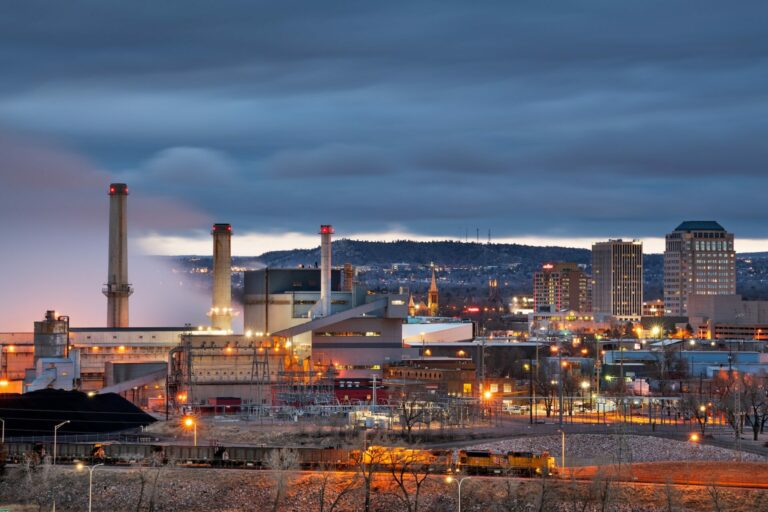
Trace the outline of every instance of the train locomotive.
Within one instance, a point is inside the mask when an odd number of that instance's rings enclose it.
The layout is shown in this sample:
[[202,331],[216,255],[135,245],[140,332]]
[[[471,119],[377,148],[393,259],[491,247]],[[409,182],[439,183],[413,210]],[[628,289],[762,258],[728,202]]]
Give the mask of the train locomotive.
[[[406,465],[418,465],[425,470],[437,474],[461,473],[471,475],[553,476],[557,474],[556,460],[547,453],[511,452],[502,453],[489,450],[467,450],[423,449],[381,446],[372,446],[365,450],[355,449],[299,447],[290,449],[297,453],[297,469],[313,470],[322,469],[351,470],[364,464],[375,466],[375,470],[386,471],[391,468]],[[151,465],[170,464],[189,467],[210,467],[252,469],[268,469],[272,453],[286,448],[270,447],[223,446],[193,446],[164,444],[102,443],[58,443],[57,448],[57,464],[81,462],[120,465],[136,464]],[[40,462],[50,450],[48,446],[40,443],[8,443],[6,447],[8,462],[19,463],[31,459]]]

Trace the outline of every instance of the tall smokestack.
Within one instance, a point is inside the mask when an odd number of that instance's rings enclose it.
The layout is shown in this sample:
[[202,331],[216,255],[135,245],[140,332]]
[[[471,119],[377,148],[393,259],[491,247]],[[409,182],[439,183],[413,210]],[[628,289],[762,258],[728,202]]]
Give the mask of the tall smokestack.
[[213,285],[211,319],[213,329],[218,330],[230,331],[232,324],[231,291],[231,236],[232,230],[230,224],[214,224],[212,229],[213,241]]
[[322,307],[321,311],[321,315],[325,317],[329,316],[331,311],[331,252],[332,235],[334,232],[332,225],[321,225],[320,229],[321,239],[321,303]]
[[109,226],[109,242],[108,279],[103,291],[108,300],[107,327],[129,327],[129,297],[133,291],[128,281],[127,258],[127,222],[126,213],[128,190],[127,184],[121,183],[112,183],[109,188],[110,203]]

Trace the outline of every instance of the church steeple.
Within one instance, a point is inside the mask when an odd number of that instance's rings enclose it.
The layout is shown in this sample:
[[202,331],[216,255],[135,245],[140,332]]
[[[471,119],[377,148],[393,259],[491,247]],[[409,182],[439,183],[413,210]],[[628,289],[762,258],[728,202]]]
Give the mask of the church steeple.
[[416,316],[417,312],[417,307],[415,303],[413,295],[411,294],[409,298],[408,308],[409,314],[410,317]]
[[438,316],[438,290],[436,282],[435,268],[433,264],[432,269],[432,277],[430,286],[428,292],[428,302],[427,304],[430,316]]

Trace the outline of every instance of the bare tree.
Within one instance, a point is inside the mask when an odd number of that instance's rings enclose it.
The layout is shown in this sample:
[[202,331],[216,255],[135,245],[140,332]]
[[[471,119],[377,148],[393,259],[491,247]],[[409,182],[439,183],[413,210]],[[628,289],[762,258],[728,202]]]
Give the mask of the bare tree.
[[614,489],[612,480],[610,476],[600,470],[592,481],[590,493],[594,496],[597,506],[597,510],[600,512],[607,512],[614,501]]
[[423,484],[429,476],[432,469],[432,455],[427,451],[410,449],[390,448],[385,455],[385,461],[389,471],[400,492],[399,498],[408,512],[418,512],[420,495]]
[[674,487],[671,481],[667,481],[664,487],[664,496],[666,508],[666,512],[677,512],[679,509],[680,496],[678,491]]
[[679,410],[683,413],[684,417],[695,419],[703,438],[705,434],[709,416],[707,406],[705,400],[701,397],[694,395],[686,394],[681,399],[679,403]]
[[540,512],[546,512],[552,509],[551,504],[551,498],[552,490],[551,485],[545,475],[542,474],[538,480],[539,486],[539,493],[536,505],[536,509]]
[[385,460],[387,448],[380,446],[371,446],[366,449],[353,451],[352,456],[352,462],[356,469],[357,475],[362,481],[362,488],[364,500],[363,512],[370,512],[371,508],[371,493],[375,476],[377,471]]
[[161,461],[155,461],[152,463],[155,468],[154,474],[150,480],[148,512],[154,512],[156,505],[158,483],[162,474],[167,467],[171,466],[175,463],[171,460],[165,461],[165,462]]
[[412,432],[414,427],[419,424],[425,422],[426,416],[425,411],[426,405],[425,396],[421,393],[413,391],[404,391],[400,396],[398,404],[398,409],[400,418],[400,422],[406,434],[409,443],[414,441]]
[[753,440],[757,441],[760,432],[768,416],[768,386],[764,375],[755,375],[743,374],[741,378],[744,400],[743,405],[746,419],[752,428],[753,434]]
[[713,511],[716,512],[723,512],[724,508],[722,492],[722,490],[716,486],[714,482],[709,486],[707,487],[707,491],[712,503]]
[[496,500],[493,511],[496,512],[520,512],[527,509],[528,505],[519,493],[519,486],[517,482],[510,480],[504,480],[503,485],[504,497],[500,500]]
[[722,371],[713,379],[713,389],[718,407],[724,414],[727,421],[732,428],[736,439],[740,439],[743,431],[743,405],[745,400],[744,391],[744,386],[741,378],[738,373]]
[[358,474],[351,478],[346,478],[345,483],[338,492],[336,492],[334,497],[330,492],[333,475],[334,465],[323,464],[319,469],[321,473],[319,477],[313,479],[318,482],[319,486],[318,493],[318,512],[334,512],[341,502],[343,498],[352,492],[357,489],[359,481]]
[[543,364],[536,368],[536,372],[535,385],[537,394],[544,402],[546,417],[550,417],[552,413],[554,402],[557,395],[558,387],[557,383],[554,379],[555,374],[547,364]]
[[300,460],[298,453],[294,450],[286,448],[278,449],[272,451],[267,458],[267,467],[272,471],[271,475],[275,482],[275,494],[273,504],[273,511],[277,512],[280,502],[283,498],[291,476],[296,469],[298,469]]

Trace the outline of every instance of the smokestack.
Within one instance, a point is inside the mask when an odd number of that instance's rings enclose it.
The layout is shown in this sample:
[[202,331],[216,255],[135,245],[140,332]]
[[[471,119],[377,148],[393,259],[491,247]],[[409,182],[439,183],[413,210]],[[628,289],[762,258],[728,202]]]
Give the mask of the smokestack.
[[213,284],[211,318],[212,328],[217,330],[231,331],[232,323],[231,292],[231,237],[232,229],[230,224],[217,224],[213,225],[212,231],[213,239]]
[[322,304],[321,315],[325,317],[329,316],[331,311],[331,251],[332,235],[334,232],[332,225],[321,225],[320,229],[321,239],[321,306]]
[[126,211],[128,191],[127,185],[123,183],[112,183],[109,188],[110,203],[109,226],[109,242],[108,279],[103,291],[108,300],[107,327],[129,327],[129,304],[128,299],[133,291],[128,281],[127,258],[127,224]]

